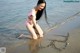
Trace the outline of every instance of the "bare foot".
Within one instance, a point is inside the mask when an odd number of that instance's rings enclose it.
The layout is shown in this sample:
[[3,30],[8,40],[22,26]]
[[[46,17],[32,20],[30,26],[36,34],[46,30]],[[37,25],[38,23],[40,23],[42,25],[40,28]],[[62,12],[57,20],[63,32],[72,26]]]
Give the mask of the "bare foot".
[[26,35],[22,34],[17,38],[27,38],[32,39],[31,35]]
[[23,36],[23,34],[22,34],[17,38],[22,38]]

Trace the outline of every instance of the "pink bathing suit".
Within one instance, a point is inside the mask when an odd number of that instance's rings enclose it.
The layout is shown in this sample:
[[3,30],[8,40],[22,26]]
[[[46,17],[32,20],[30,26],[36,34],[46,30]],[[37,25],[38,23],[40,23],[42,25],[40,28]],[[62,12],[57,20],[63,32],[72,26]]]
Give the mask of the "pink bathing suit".
[[28,15],[28,19],[26,21],[26,25],[31,24],[32,24],[32,15],[35,19],[36,18],[35,14],[35,10],[33,8],[30,13]]

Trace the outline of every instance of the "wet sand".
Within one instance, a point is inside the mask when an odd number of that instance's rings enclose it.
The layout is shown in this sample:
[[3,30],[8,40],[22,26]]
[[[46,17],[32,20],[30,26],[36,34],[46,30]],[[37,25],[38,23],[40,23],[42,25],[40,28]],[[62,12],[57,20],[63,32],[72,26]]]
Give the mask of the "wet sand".
[[[75,29],[69,32],[70,33],[65,36],[59,35],[50,34],[52,35],[45,35],[44,38],[40,38],[36,40],[29,39],[25,38],[26,39],[22,38],[24,39],[16,39],[18,38],[12,39],[12,38],[8,40],[5,39],[6,43],[4,45],[0,45],[2,47],[4,47],[5,46],[7,51],[5,52],[8,53],[80,53],[80,28],[76,29]],[[66,40],[67,35],[69,35],[68,39]]]

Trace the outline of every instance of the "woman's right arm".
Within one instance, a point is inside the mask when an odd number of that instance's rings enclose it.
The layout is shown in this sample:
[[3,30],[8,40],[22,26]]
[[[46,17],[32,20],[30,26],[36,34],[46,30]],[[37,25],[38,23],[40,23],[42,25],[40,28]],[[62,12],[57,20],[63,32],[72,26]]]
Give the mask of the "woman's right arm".
[[37,22],[36,24],[36,18],[35,20],[34,16],[32,16],[32,20],[34,25],[36,26]]

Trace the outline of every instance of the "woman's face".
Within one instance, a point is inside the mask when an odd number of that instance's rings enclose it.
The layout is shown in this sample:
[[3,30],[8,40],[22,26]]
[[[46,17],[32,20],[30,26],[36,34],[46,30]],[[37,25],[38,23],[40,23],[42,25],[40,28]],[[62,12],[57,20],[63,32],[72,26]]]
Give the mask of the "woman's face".
[[42,11],[40,10],[44,9],[45,5],[45,4],[46,3],[42,3],[38,5],[38,10]]

